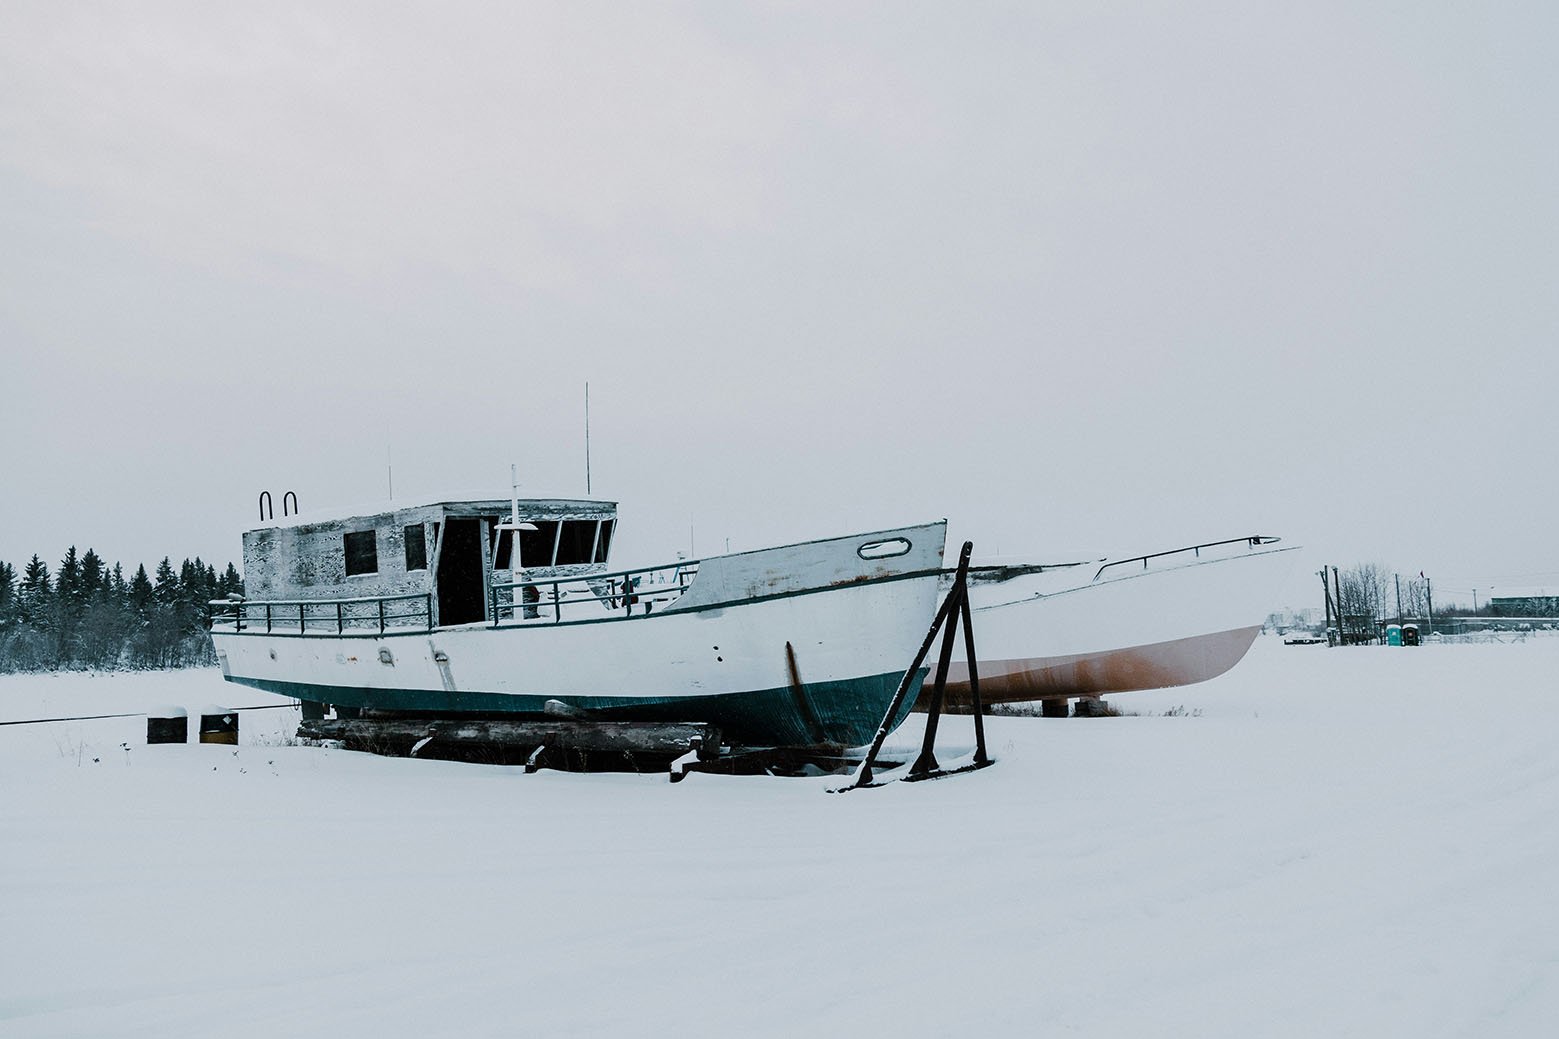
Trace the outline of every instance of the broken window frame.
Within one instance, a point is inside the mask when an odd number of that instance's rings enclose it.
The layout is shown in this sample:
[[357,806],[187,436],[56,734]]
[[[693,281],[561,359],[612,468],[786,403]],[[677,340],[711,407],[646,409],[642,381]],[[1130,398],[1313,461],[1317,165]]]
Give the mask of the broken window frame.
[[424,522],[403,526],[405,566],[407,572],[424,571],[428,569],[426,530]]
[[346,577],[377,575],[378,571],[377,544],[377,529],[371,529],[366,531],[349,531],[343,533],[344,569]]

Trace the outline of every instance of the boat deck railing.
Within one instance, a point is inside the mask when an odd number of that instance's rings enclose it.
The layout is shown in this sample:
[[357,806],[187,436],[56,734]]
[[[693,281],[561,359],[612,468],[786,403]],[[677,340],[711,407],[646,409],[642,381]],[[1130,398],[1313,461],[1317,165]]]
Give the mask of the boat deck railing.
[[557,623],[563,621],[566,609],[572,619],[625,619],[636,615],[643,616],[680,598],[698,572],[698,562],[690,560],[656,567],[610,573],[596,573],[518,581],[492,581],[489,587],[490,622],[494,627],[511,624]]
[[[698,561],[682,561],[664,566],[609,573],[590,573],[515,581],[491,581],[488,590],[488,620],[492,626],[559,622],[564,619],[622,619],[645,615],[678,599],[687,590],[698,570]],[[435,630],[432,591],[390,595],[310,600],[247,600],[223,599],[211,601],[211,630],[230,633],[327,636],[332,635],[366,635],[413,631],[430,632]]]
[[433,631],[432,593],[419,593],[321,600],[214,600],[209,603],[212,610],[211,630],[249,633],[319,635],[359,634],[395,630]]
[[1144,570],[1149,568],[1150,562],[1191,552],[1198,559],[1205,550],[1234,545],[1243,545],[1251,548],[1278,543],[1282,538],[1271,536],[1254,535],[1250,536],[1207,543],[1140,556],[1106,562],[1097,571],[1093,580],[1097,581],[1106,570],[1115,567],[1140,564]]

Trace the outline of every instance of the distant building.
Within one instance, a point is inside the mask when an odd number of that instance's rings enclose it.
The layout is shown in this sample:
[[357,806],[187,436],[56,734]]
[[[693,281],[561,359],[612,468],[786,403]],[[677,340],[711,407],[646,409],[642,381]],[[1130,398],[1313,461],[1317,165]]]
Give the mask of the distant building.
[[1297,610],[1286,608],[1270,614],[1265,626],[1280,633],[1295,629],[1318,630],[1324,626],[1324,610],[1312,607]]
[[1550,617],[1559,616],[1559,596],[1541,594],[1500,597],[1489,598],[1489,612],[1495,616],[1530,617]]

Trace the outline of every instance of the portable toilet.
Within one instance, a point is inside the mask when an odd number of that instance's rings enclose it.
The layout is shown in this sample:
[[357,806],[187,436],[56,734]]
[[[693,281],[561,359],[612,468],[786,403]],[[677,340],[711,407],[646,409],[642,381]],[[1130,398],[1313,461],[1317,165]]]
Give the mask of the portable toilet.
[[1408,624],[1403,626],[1402,631],[1402,644],[1405,646],[1417,646],[1420,644],[1419,627],[1415,624]]
[[1403,645],[1403,630],[1400,624],[1389,624],[1386,629],[1386,641],[1388,646],[1399,646]]

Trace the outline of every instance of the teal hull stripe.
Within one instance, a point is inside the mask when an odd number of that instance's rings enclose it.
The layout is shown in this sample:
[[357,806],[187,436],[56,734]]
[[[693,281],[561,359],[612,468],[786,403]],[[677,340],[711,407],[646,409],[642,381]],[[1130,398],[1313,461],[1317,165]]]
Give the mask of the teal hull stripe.
[[[727,741],[756,746],[805,746],[823,742],[855,747],[872,741],[903,675],[900,671],[840,681],[807,683],[803,688],[804,705],[798,705],[796,693],[788,686],[747,692],[650,698],[529,694],[419,689],[382,690],[236,677],[228,681],[297,699],[349,707],[446,714],[475,713],[542,714],[546,699],[558,699],[608,720],[701,721],[718,725]],[[897,717],[889,720],[890,731],[901,723],[916,699],[928,669],[922,668],[913,678]]]

